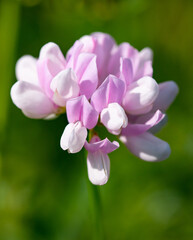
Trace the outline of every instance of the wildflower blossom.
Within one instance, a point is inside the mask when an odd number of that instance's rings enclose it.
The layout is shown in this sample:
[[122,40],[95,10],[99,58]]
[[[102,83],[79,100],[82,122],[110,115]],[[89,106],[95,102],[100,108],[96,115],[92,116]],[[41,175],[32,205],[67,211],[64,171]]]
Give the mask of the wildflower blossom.
[[[13,86],[11,90],[11,97],[16,106],[22,110],[25,115],[31,118],[45,118],[52,114],[57,114],[61,112],[66,105],[67,100],[84,94],[88,99],[95,90],[98,84],[98,75],[96,63],[96,56],[91,53],[77,53],[73,55],[66,61],[59,47],[53,43],[48,43],[41,48],[39,57],[37,60],[31,56],[25,56],[20,59],[19,60],[16,65],[16,76],[18,80]],[[84,46],[82,43],[82,49]]]
[[[178,87],[173,81],[169,81],[159,84],[156,81],[153,77],[152,59],[153,55],[151,49],[145,48],[140,51],[137,50],[128,43],[124,43],[117,45],[114,39],[110,35],[102,33],[95,33],[88,36],[84,36],[75,42],[73,46],[68,51],[65,59],[59,47],[53,43],[49,43],[42,47],[38,60],[30,56],[24,56],[17,62],[16,69],[16,75],[18,80],[13,86],[11,90],[11,97],[16,106],[21,109],[26,116],[33,118],[49,118],[60,114],[66,111],[67,117],[69,123],[65,128],[60,141],[61,148],[71,153],[78,153],[84,146],[88,153],[87,162],[88,174],[90,181],[94,184],[101,185],[105,184],[108,180],[110,172],[110,160],[108,154],[120,147],[117,141],[110,142],[107,138],[101,140],[94,129],[97,124],[101,124],[112,134],[125,144],[131,153],[146,161],[161,161],[167,158],[171,152],[169,144],[153,135],[155,133],[161,129],[166,122],[166,111],[175,98],[178,92]],[[92,138],[88,140],[88,131],[91,131]]]

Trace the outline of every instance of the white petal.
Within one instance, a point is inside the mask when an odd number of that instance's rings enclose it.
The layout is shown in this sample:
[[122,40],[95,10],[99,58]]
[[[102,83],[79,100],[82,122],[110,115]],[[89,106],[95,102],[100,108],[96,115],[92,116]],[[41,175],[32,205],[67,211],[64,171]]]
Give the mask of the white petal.
[[101,121],[106,128],[111,132],[116,135],[118,135],[120,132],[122,127],[124,128],[126,127],[128,123],[128,119],[123,108],[117,103],[110,103],[107,108],[103,109],[100,116],[101,117]]
[[93,184],[98,185],[104,185],[108,180],[110,172],[110,160],[107,154],[103,153],[100,151],[93,152],[95,153],[88,152],[87,162],[88,174],[89,179]]
[[82,126],[81,122],[77,121],[79,122],[73,123],[69,123],[64,130],[60,141],[60,145],[63,150],[67,150],[71,153],[75,153],[80,151],[84,145],[87,136],[87,132],[86,128]]
[[153,58],[153,53],[152,49],[151,49],[147,47],[143,49],[139,52],[139,57],[142,63],[143,62],[144,63],[146,61],[152,60]]
[[146,113],[152,109],[152,105],[159,93],[159,89],[158,85],[154,79],[150,77],[146,76],[131,84],[129,86],[125,95],[123,99],[123,106],[127,113],[135,115],[138,114],[142,114]]
[[64,106],[66,105],[66,101],[79,95],[79,85],[78,85],[76,76],[73,70],[69,68],[62,71],[55,76],[52,81],[50,87],[54,92],[54,94],[53,99],[56,104],[60,106]]
[[164,160],[170,156],[171,151],[170,147],[168,143],[162,140],[147,132],[145,133],[137,136],[127,137],[121,136],[120,139],[134,155],[146,161],[151,161],[151,162]]
[[50,99],[43,93],[39,87],[28,82],[20,81],[18,81],[12,86],[11,91],[11,97],[15,105],[22,110],[25,115],[31,118],[44,118],[53,113],[55,113],[56,109],[54,105]]
[[37,68],[37,59],[29,55],[27,55],[22,57],[17,61],[16,66],[16,74],[17,80],[22,81],[30,82],[30,83],[34,84],[39,85],[38,81]]

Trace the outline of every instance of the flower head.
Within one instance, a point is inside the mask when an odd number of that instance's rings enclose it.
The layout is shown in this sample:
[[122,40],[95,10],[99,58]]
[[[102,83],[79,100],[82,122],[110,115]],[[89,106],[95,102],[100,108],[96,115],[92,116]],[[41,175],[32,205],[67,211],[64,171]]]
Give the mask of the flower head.
[[[178,87],[173,80],[158,84],[153,77],[153,73],[152,62],[153,54],[151,49],[145,48],[139,51],[133,47],[128,43],[124,43],[117,45],[114,39],[110,35],[103,33],[95,33],[78,39],[68,51],[65,59],[59,47],[54,43],[48,43],[41,48],[39,58],[37,59],[31,56],[25,56],[19,59],[16,65],[16,76],[18,80],[13,86],[11,90],[11,97],[16,106],[21,109],[24,114],[31,118],[49,118],[60,114],[66,111],[67,117],[69,123],[65,128],[60,141],[61,148],[71,153],[79,152],[84,147],[88,152],[87,161],[88,175],[91,182],[97,185],[103,185],[108,181],[110,172],[110,160],[108,154],[118,148],[119,144],[115,141],[111,142],[107,139],[101,140],[96,132],[95,128],[97,124],[101,124],[115,137],[122,141],[133,154],[146,161],[161,161],[169,157],[171,151],[168,143],[152,135],[160,130],[166,122],[166,111],[175,98],[178,92]],[[88,135],[92,135],[92,139],[88,139]],[[91,134],[87,133],[91,130]]]

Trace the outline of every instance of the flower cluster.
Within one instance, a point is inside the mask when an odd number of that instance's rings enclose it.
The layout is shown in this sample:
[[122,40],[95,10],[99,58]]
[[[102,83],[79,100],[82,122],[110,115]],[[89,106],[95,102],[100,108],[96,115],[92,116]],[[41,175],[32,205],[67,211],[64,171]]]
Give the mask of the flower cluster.
[[[18,80],[12,87],[11,92],[11,96],[14,103],[27,117],[39,119],[51,119],[65,112],[69,123],[65,128],[60,141],[61,148],[71,153],[77,153],[84,147],[88,152],[87,163],[89,180],[94,184],[100,185],[104,184],[108,181],[110,169],[110,162],[108,154],[120,147],[117,141],[112,142],[107,139],[101,140],[94,129],[98,123],[102,125],[112,134],[118,136],[119,140],[123,142],[131,152],[141,159],[148,161],[160,161],[166,159],[170,153],[170,147],[166,142],[153,135],[165,124],[166,120],[165,112],[176,96],[178,92],[178,87],[173,81],[169,81],[159,84],[152,78],[153,71],[152,66],[152,51],[148,48],[139,51],[134,48],[128,43],[123,43],[118,46],[110,35],[102,33],[95,33],[88,36],[84,36],[75,42],[68,52],[65,59],[59,47],[54,43],[48,43],[41,48],[38,59],[28,55],[24,56],[17,61],[16,68],[16,76]],[[88,139],[88,129],[90,133],[90,139]]]

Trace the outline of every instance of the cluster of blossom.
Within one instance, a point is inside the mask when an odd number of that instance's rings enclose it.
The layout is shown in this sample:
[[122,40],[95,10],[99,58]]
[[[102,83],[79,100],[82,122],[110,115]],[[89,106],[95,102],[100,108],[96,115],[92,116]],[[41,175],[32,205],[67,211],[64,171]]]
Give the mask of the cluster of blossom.
[[[110,35],[102,33],[95,33],[88,36],[84,36],[75,42],[68,52],[65,59],[59,47],[54,43],[48,43],[41,48],[38,59],[28,55],[24,56],[17,61],[16,68],[16,76],[18,80],[13,86],[11,90],[11,96],[14,103],[27,117],[39,119],[49,119],[66,112],[69,124],[65,128],[60,141],[61,148],[71,153],[77,153],[84,147],[88,152],[87,161],[88,175],[91,182],[97,185],[103,185],[108,181],[110,169],[110,162],[108,154],[119,147],[117,140],[112,142],[107,139],[101,140],[94,129],[98,123],[104,125],[108,131],[119,138],[133,154],[142,159],[148,161],[160,161],[166,159],[170,153],[170,147],[166,142],[153,135],[164,125],[166,118],[165,112],[176,96],[178,92],[178,87],[173,81],[169,81],[159,84],[152,78],[153,71],[152,66],[152,51],[148,48],[139,51],[134,48],[128,43],[123,43],[118,46]],[[88,129],[93,133],[91,139],[88,139]]]

